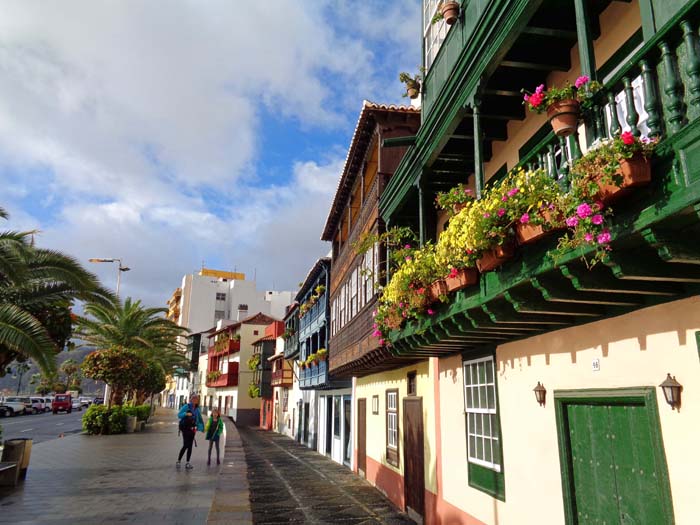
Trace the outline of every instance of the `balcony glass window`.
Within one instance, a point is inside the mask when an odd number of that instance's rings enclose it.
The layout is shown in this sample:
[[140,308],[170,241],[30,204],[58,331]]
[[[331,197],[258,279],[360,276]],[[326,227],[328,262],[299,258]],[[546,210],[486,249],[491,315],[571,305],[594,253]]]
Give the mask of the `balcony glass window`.
[[226,293],[218,293],[217,291],[216,296],[216,300],[219,301],[225,301],[226,299]]
[[215,310],[215,321],[222,320],[225,318],[225,311],[223,310]]
[[432,19],[438,12],[440,0],[423,0],[423,22],[424,34],[423,38],[424,56],[424,67],[429,70],[447,34],[449,27],[442,19],[433,24]]

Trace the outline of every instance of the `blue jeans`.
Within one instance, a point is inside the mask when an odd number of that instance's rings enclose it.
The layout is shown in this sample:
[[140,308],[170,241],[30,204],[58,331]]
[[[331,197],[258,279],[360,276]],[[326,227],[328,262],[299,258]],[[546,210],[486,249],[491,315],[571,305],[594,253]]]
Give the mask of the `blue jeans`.
[[217,435],[212,437],[209,443],[208,454],[208,463],[210,463],[211,459],[212,446],[215,444],[216,446],[216,450],[217,464],[219,461],[220,452],[219,445],[219,437],[221,437]]

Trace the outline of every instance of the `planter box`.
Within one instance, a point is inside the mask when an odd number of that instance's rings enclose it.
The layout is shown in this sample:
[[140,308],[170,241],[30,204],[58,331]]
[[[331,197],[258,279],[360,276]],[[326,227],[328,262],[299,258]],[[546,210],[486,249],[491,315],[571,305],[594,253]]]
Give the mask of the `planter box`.
[[484,253],[481,258],[477,260],[477,266],[480,272],[483,273],[494,269],[500,266],[505,262],[513,257],[514,253],[514,247],[512,243],[506,243],[508,244],[500,245]]
[[446,295],[448,292],[448,288],[445,280],[437,280],[431,284],[427,291],[428,300],[432,303],[436,302],[439,298],[440,295]]
[[636,187],[648,184],[651,180],[651,166],[649,159],[638,153],[631,158],[620,161],[620,171],[617,173],[622,176],[622,181],[620,185],[612,184],[598,180],[596,182],[600,189],[596,197],[605,203],[611,202],[626,194],[632,189]]
[[455,277],[446,277],[445,281],[449,293],[466,288],[475,284],[478,282],[478,271],[474,268],[459,269]]

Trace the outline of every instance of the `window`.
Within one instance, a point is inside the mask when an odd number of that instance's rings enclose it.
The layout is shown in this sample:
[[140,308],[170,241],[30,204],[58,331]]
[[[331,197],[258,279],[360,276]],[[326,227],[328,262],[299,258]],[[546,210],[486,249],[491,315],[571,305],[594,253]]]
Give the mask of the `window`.
[[289,389],[284,387],[283,391],[282,402],[282,411],[287,413],[288,407]]
[[239,304],[238,306],[238,310],[241,311],[247,311],[248,309],[248,305],[246,304]]
[[223,310],[215,310],[215,320],[223,320],[225,317],[225,311]]
[[409,396],[413,396],[417,395],[417,386],[416,371],[407,374],[407,393]]
[[[334,437],[340,438],[340,422],[341,400],[341,396],[332,397],[333,401],[333,429]],[[331,397],[327,398],[331,400]]]
[[378,415],[379,413],[379,396],[375,394],[372,398],[372,414],[374,415]]
[[254,330],[253,333],[253,335],[259,335],[259,330]]
[[[497,497],[503,498],[502,453],[497,406],[497,394],[493,355],[463,362],[464,384],[464,396],[467,432],[467,451],[469,466],[469,484]],[[494,476],[492,472],[501,473],[501,476]]]
[[440,0],[423,0],[424,54],[424,68],[429,69],[439,50],[450,27],[442,20],[432,24],[433,18],[438,12]]
[[386,453],[387,461],[394,466],[398,467],[399,456],[398,451],[398,390],[386,390]]
[[357,281],[358,272],[357,267],[352,273],[350,279],[350,317],[351,319],[356,315],[357,311]]
[[217,292],[216,295],[216,300],[219,301],[225,301],[226,299],[226,293],[221,293]]

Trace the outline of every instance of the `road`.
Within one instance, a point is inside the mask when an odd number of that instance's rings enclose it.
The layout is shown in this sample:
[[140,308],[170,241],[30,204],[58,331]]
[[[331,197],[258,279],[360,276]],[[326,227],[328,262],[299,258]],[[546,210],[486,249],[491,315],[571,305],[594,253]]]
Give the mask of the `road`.
[[81,419],[86,409],[79,411],[74,411],[70,414],[60,412],[55,415],[50,412],[41,414],[0,418],[0,424],[3,429],[3,439],[24,438],[33,438],[33,444],[58,438],[61,433],[65,435],[77,433],[81,431]]

